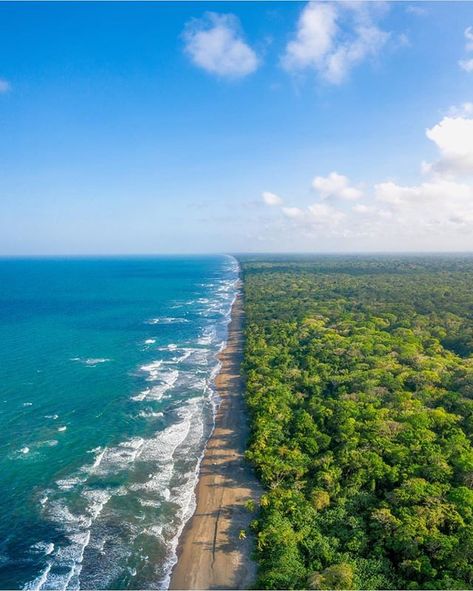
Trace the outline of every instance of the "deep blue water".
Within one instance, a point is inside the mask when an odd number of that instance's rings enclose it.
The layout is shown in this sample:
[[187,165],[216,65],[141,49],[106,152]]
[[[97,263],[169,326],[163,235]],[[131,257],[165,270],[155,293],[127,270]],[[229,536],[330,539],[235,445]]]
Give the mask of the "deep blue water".
[[212,427],[215,396],[211,385],[217,369],[217,354],[225,340],[230,311],[237,289],[238,265],[231,256],[195,257],[80,259],[0,259],[0,588],[65,589],[166,587],[179,533],[194,509],[193,493],[199,461]]

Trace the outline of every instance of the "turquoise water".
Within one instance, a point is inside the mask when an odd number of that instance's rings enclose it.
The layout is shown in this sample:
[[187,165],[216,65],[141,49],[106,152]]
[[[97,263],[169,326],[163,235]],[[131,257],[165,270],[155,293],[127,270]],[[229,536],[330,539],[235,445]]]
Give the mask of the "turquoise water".
[[217,354],[225,342],[231,306],[237,291],[238,265],[231,256],[197,258],[21,259],[0,259],[0,588],[27,589],[159,588],[167,586],[179,533],[195,507],[193,493],[199,462],[213,423],[215,395],[211,386],[218,367]]

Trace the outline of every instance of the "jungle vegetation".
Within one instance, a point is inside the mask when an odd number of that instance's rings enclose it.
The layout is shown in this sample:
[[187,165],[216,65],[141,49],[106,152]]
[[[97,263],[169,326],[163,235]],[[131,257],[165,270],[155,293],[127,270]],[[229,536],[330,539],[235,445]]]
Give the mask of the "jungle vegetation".
[[259,573],[256,588],[274,589],[472,589],[473,578],[473,256],[417,256],[241,257],[246,317],[245,371],[251,434],[247,455],[265,487],[254,522]]

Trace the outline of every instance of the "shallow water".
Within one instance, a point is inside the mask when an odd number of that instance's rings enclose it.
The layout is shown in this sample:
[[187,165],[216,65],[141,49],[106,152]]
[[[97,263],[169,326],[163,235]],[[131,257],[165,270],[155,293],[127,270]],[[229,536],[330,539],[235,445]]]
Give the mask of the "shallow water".
[[193,492],[199,462],[212,427],[215,398],[212,386],[218,367],[217,354],[225,342],[231,306],[236,294],[238,265],[230,256],[145,258],[0,260],[0,500],[0,587],[37,589],[120,588],[166,587],[179,533],[194,508]]

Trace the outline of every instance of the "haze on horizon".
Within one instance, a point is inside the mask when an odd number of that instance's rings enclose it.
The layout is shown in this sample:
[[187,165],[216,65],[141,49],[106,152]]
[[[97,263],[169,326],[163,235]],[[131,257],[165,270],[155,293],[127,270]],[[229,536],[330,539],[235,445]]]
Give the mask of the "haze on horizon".
[[0,3],[0,255],[241,252],[292,252],[472,251],[473,243],[473,4],[457,2],[268,2],[261,4],[226,2],[167,3]]

